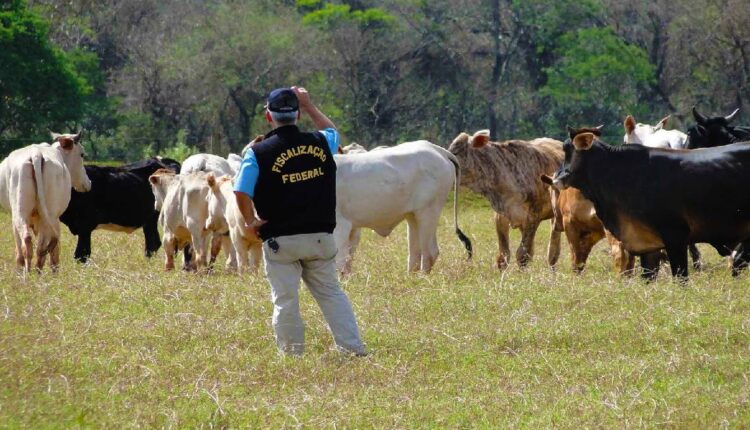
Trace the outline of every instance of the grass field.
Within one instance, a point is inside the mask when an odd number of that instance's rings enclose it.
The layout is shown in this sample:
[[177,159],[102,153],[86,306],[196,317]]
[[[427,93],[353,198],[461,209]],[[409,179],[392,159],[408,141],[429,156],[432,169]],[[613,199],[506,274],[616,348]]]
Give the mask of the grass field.
[[[9,214],[0,214],[0,314],[0,428],[470,428],[618,428],[641,427],[696,428],[750,427],[750,273],[733,280],[723,260],[710,248],[702,247],[708,268],[683,286],[672,283],[664,270],[655,284],[612,276],[604,242],[595,248],[586,274],[573,276],[566,242],[556,274],[545,263],[548,223],[538,233],[536,256],[531,267],[521,272],[515,265],[502,275],[493,267],[497,243],[490,210],[479,197],[464,197],[460,223],[475,244],[476,256],[470,263],[452,230],[447,206],[439,231],[442,254],[430,276],[406,274],[405,226],[385,240],[367,231],[355,261],[355,273],[342,284],[353,302],[370,354],[367,358],[351,358],[336,354],[319,310],[307,291],[302,294],[302,313],[307,325],[306,355],[300,359],[279,357],[272,338],[270,291],[261,275],[164,273],[162,253],[150,261],[142,256],[143,235],[95,232],[92,263],[82,266],[71,261],[75,240],[64,227],[62,268],[59,274],[34,275],[25,283],[15,272]],[[516,247],[520,236],[514,233],[511,243]]]

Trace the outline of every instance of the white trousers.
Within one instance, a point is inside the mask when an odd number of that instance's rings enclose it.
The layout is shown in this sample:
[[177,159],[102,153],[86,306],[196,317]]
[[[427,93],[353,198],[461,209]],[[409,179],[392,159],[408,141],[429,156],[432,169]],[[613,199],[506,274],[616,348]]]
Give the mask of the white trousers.
[[266,275],[272,290],[272,300],[274,305],[273,322],[277,345],[281,351],[287,354],[300,355],[304,352],[304,326],[299,309],[299,286],[302,279],[319,306],[333,335],[336,345],[340,350],[357,354],[364,353],[364,348],[350,302],[339,284],[335,267],[336,246],[332,234],[324,233],[313,233],[278,237],[273,239],[278,243],[278,251],[273,251],[266,240],[263,245]]

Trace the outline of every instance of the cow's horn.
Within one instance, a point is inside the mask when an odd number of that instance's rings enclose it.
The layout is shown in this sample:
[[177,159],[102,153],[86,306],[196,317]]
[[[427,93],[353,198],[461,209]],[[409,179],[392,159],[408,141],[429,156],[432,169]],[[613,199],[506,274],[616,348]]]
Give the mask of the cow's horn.
[[727,123],[731,123],[734,120],[740,109],[738,107],[737,109],[729,115],[725,117],[725,119]]
[[695,119],[698,123],[704,123],[708,120],[707,119],[705,116],[698,112],[695,106],[693,106],[692,111],[692,113]]

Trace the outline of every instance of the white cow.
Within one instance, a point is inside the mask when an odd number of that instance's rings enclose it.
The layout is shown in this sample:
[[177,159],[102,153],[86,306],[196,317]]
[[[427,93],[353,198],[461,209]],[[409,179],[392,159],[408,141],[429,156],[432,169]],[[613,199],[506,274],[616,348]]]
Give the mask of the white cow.
[[226,175],[229,176],[235,176],[236,170],[232,168],[229,161],[217,155],[205,153],[192,155],[183,161],[180,172],[181,176],[182,175],[198,172],[214,173],[217,177]]
[[405,218],[408,225],[409,257],[407,267],[409,271],[430,271],[439,253],[436,232],[441,211],[452,188],[455,192],[454,209],[454,222],[457,233],[471,256],[471,243],[458,228],[457,209],[459,173],[458,161],[450,152],[427,141],[414,141],[373,152],[335,155],[337,167],[337,224],[334,235],[338,249],[337,266],[343,274],[350,272],[353,254],[360,239],[360,229],[364,227],[373,229],[382,236],[386,236]]
[[632,115],[628,115],[624,122],[624,127],[625,131],[624,140],[624,144],[640,144],[646,146],[655,148],[678,149],[682,149],[686,148],[686,143],[687,135],[677,130],[663,130],[671,116],[670,115],[661,120],[654,126],[647,124],[637,123]]
[[[207,229],[225,235],[222,245],[231,259],[226,263],[229,268],[236,266],[239,272],[250,271],[255,271],[259,268],[262,255],[262,241],[254,232],[245,228],[244,218],[240,211],[235,198],[232,178],[227,177],[215,178],[212,174],[208,174],[206,180],[210,190],[208,200],[209,215],[205,225]],[[227,249],[228,245],[234,252]],[[236,252],[236,259],[232,258]]]
[[209,248],[211,233],[205,227],[208,216],[208,204],[207,200],[209,188],[206,182],[206,172],[198,172],[182,175],[177,175],[169,169],[159,169],[149,178],[155,198],[155,210],[160,211],[159,222],[163,231],[163,245],[166,256],[165,269],[170,270],[174,269],[174,256],[177,251],[191,245],[195,255],[191,262],[185,261],[183,268],[187,270],[197,270],[207,267]]
[[37,269],[43,269],[46,254],[50,253],[50,264],[53,270],[57,269],[59,262],[60,217],[67,207],[71,194],[71,184],[78,192],[88,192],[91,188],[91,182],[87,175],[83,165],[84,150],[79,143],[82,133],[76,134],[60,134],[52,133],[53,145],[45,143],[29,146],[13,151],[0,165],[0,205],[11,212],[16,251],[16,262],[27,274],[31,269],[33,253],[32,232],[37,235]]

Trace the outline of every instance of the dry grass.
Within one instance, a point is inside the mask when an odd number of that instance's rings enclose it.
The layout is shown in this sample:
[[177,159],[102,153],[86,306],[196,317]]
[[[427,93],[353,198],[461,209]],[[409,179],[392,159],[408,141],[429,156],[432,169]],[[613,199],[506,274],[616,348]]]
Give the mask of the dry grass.
[[74,239],[67,232],[63,239],[63,268],[57,276],[47,273],[24,282],[15,274],[8,214],[0,216],[0,305],[0,427],[19,428],[300,427],[319,428],[532,427],[657,427],[690,428],[750,426],[750,298],[747,274],[735,281],[714,251],[702,247],[709,267],[684,286],[673,284],[665,273],[653,284],[613,277],[603,243],[594,250],[587,274],[572,276],[566,248],[556,274],[544,264],[548,225],[539,232],[535,262],[524,272],[514,266],[502,275],[493,268],[496,244],[490,211],[477,196],[466,197],[460,220],[476,247],[476,260],[467,263],[459,241],[452,234],[447,210],[440,228],[441,255],[433,275],[406,275],[404,226],[385,240],[367,231],[355,262],[355,274],[345,282],[371,355],[361,360],[335,354],[321,315],[309,294],[303,294],[303,315],[307,324],[307,353],[301,360],[278,357],[270,328],[271,307],[268,288],[262,276],[241,277],[221,271],[209,276],[162,272],[162,258],[144,259],[142,234],[94,233],[93,262],[83,267],[72,262]]

